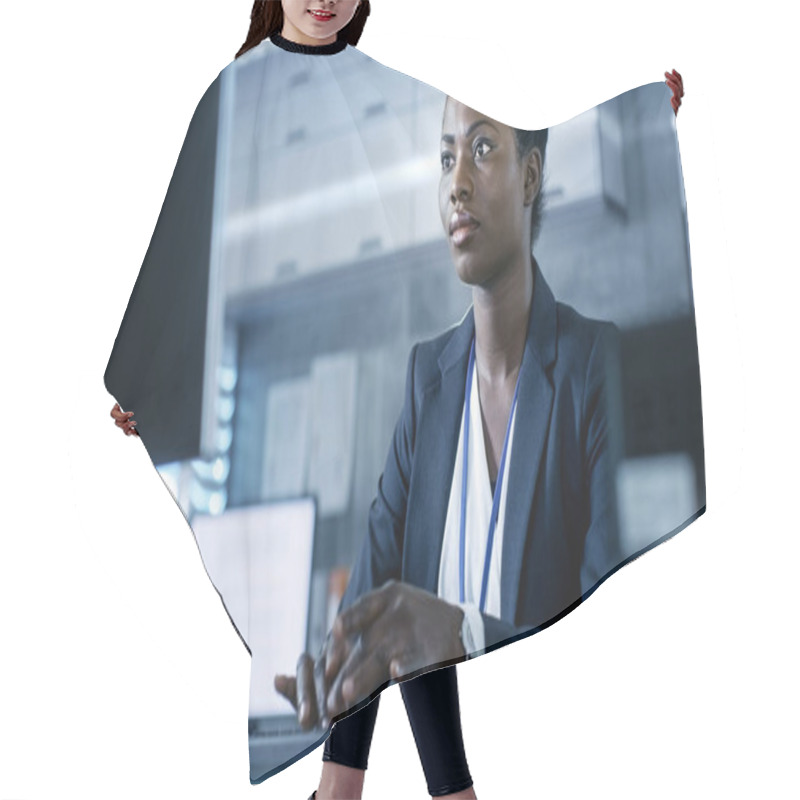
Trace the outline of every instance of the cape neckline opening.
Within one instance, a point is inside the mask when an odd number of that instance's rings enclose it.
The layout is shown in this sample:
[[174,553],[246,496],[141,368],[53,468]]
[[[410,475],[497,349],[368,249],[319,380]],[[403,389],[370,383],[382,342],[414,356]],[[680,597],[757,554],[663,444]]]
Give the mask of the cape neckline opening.
[[270,41],[275,45],[287,51],[292,52],[314,55],[327,55],[339,53],[347,47],[347,41],[342,38],[338,39],[334,42],[322,45],[312,45],[300,44],[287,39],[278,32],[270,36]]

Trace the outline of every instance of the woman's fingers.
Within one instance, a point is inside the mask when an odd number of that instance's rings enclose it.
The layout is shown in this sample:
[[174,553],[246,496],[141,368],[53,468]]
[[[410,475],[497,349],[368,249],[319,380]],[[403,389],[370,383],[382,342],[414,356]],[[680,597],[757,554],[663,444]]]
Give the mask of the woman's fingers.
[[358,637],[357,635],[346,636],[340,633],[340,629],[334,623],[334,627],[329,636],[324,649],[322,660],[324,671],[324,677],[327,684],[334,678],[342,666],[346,662],[352,651]]
[[327,727],[329,721],[327,717],[325,706],[326,689],[325,668],[325,664],[324,657],[320,657],[313,665],[313,673],[315,700],[315,713],[318,721],[323,727]]
[[666,72],[665,75],[666,81],[672,91],[676,93],[679,97],[683,97],[684,93],[684,89],[682,77],[677,71],[673,70],[672,73]]
[[117,423],[125,433],[127,435],[135,435],[139,436],[135,426],[138,424],[133,420],[131,420],[121,424]]
[[672,108],[676,116],[681,103],[681,98],[684,94],[682,79],[680,73],[673,69],[672,72],[665,72],[666,83],[672,94],[670,101]]
[[345,637],[359,634],[363,628],[375,620],[386,608],[387,596],[383,589],[371,591],[360,598],[348,609],[337,616],[333,627],[336,637]]
[[673,97],[675,97],[679,102],[683,95],[683,93],[679,86],[673,82],[672,83],[668,82],[668,86],[673,93]]
[[327,698],[326,709],[328,716],[332,717],[345,712],[367,697],[381,685],[390,680],[387,665],[389,660],[379,647],[367,648],[360,639],[350,657],[332,685]]
[[388,680],[386,668],[378,659],[371,657],[357,669],[355,673],[344,680],[341,690],[341,697],[347,707],[351,707],[367,697],[373,691]]
[[341,667],[350,656],[356,640],[385,611],[389,597],[386,589],[372,590],[360,598],[349,608],[336,617],[327,641],[325,651],[325,677],[328,682],[338,673]]
[[296,682],[296,695],[298,718],[301,728],[306,730],[317,724],[319,716],[316,698],[314,670],[314,661],[308,653],[303,653],[298,660]]
[[408,657],[408,654],[403,653],[393,656],[389,661],[389,674],[392,679],[400,679],[409,674],[423,664],[416,665],[413,660]]
[[406,585],[395,580],[389,580],[379,588],[373,590],[362,596],[349,608],[337,616],[333,627],[335,635],[339,637],[357,635],[376,622],[398,599],[402,598]]
[[284,675],[276,675],[274,679],[274,687],[278,693],[284,696],[297,711],[296,677]]
[[320,716],[318,712],[314,682],[315,665],[308,653],[303,653],[298,660],[296,676],[291,676],[279,674],[274,677],[274,688],[291,703],[298,715],[298,720],[302,729],[308,729],[316,725]]
[[136,426],[136,421],[132,419],[134,411],[123,412],[117,401],[112,408],[110,414],[115,421],[115,425],[123,430],[126,435],[134,435],[139,436]]
[[326,717],[330,718],[347,709],[341,693],[342,685],[343,680],[347,678],[363,655],[363,646],[360,638],[356,642],[342,668],[337,671],[333,680],[328,689],[324,702],[324,712]]

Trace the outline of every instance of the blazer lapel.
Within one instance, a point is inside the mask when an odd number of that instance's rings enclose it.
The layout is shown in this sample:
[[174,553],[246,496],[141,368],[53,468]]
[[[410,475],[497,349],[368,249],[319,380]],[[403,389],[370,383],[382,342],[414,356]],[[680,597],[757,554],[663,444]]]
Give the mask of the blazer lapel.
[[531,513],[543,451],[549,433],[554,394],[550,371],[556,357],[556,305],[551,291],[534,261],[534,290],[523,361],[520,372],[514,436],[509,467],[501,572],[501,616],[506,622],[515,622],[524,552],[530,525]]
[[438,358],[439,376],[428,387],[424,387],[415,439],[414,468],[410,490],[406,531],[403,579],[436,595],[446,518],[461,421],[470,345],[474,334],[473,312],[471,306]]
[[[474,311],[470,308],[439,357],[440,378],[424,389],[415,439],[414,468],[406,523],[403,579],[435,594],[438,589],[438,578],[447,510],[460,429],[470,345],[474,334]],[[518,393],[514,438],[508,472],[508,487],[502,560],[501,616],[512,623],[515,618],[523,559],[531,511],[542,455],[549,430],[554,394],[549,370],[556,358],[556,311],[555,300],[535,261],[534,289]]]

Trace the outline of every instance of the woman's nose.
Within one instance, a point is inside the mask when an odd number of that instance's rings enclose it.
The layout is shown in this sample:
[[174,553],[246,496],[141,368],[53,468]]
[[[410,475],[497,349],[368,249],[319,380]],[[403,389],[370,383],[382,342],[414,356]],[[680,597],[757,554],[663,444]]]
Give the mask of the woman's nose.
[[466,169],[460,165],[463,161],[460,159],[458,163],[453,169],[452,173],[450,192],[450,198],[451,202],[455,203],[459,201],[463,201],[469,197],[472,187],[472,182]]

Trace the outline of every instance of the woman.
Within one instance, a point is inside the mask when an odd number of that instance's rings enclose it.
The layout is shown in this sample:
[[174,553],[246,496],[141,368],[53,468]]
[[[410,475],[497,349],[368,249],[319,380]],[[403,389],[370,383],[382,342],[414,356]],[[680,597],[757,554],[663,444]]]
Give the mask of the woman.
[[[544,144],[527,152],[525,187],[516,207],[509,203],[512,195],[491,192],[500,185],[498,175],[514,176],[508,138],[518,135],[505,126],[491,122],[502,137],[503,168],[483,185],[491,194],[482,196],[501,225],[492,232],[490,215],[472,215],[465,202],[459,209],[458,197],[466,197],[464,187],[446,190],[447,163],[459,173],[467,162],[463,152],[443,153],[443,216],[460,279],[478,288],[475,304],[475,373],[488,448],[486,454],[490,478],[497,476],[502,487],[501,454],[504,440],[511,439],[511,412],[516,378],[519,374],[534,286],[534,270],[528,246],[526,273],[516,248],[524,238],[529,244],[536,233]],[[474,797],[461,741],[455,672],[454,666],[401,685],[432,796]],[[298,0],[285,0],[281,3],[255,3],[250,33],[238,56],[265,38],[279,29],[284,40],[306,48],[333,46],[341,29],[362,27],[370,8],[346,1],[309,4]],[[318,797],[360,795],[369,737],[378,701],[338,724],[326,745],[324,767]],[[333,716],[361,696],[347,669],[336,669],[346,656],[352,669],[357,663],[350,645],[356,633],[365,631],[369,619],[356,620],[353,615],[341,617],[330,642],[326,664],[340,698],[328,704],[328,716]],[[417,665],[461,657],[466,653],[460,638],[465,612],[451,612],[435,602],[426,616],[433,624],[432,630],[450,630],[453,644],[463,647],[459,652],[445,652],[442,658],[416,653]],[[499,241],[509,244],[505,254],[516,266],[500,281],[498,261],[491,263],[485,256]],[[429,600],[411,592],[409,586],[394,586],[391,603],[402,608]],[[123,413],[116,404],[111,414],[128,435],[136,433],[132,412]],[[460,125],[469,109],[448,103],[445,120]],[[392,677],[406,676],[414,669],[413,655],[410,662],[388,664]],[[355,748],[347,749],[346,728],[361,727]],[[484,164],[495,164],[490,154],[496,152],[487,140],[476,146],[486,157]],[[473,628],[464,635],[479,637],[481,620],[472,609]],[[303,709],[301,691],[301,720],[308,725],[311,708]],[[463,148],[465,137],[453,133],[453,146]],[[501,295],[487,289],[487,284],[506,287]],[[288,682],[280,682],[285,694],[294,694]],[[524,219],[521,209],[533,206],[533,214]],[[408,641],[427,641],[411,631]],[[369,609],[374,621],[383,611]],[[352,606],[364,614],[364,604]],[[388,598],[388,591],[372,597]],[[300,681],[309,673],[307,663]],[[371,665],[375,671],[388,665]],[[443,766],[452,772],[437,772]]]
[[[614,335],[612,325],[586,319],[554,300],[531,253],[541,220],[541,186],[548,131],[518,131],[448,98],[442,124],[440,215],[458,278],[472,287],[473,307],[458,326],[413,348],[409,363],[405,404],[371,512],[368,533],[329,639],[315,664],[307,653],[300,658],[296,677],[278,676],[275,686],[298,707],[301,724],[308,725],[345,713],[391,679],[406,678],[427,667],[453,663],[549,623],[618,564],[612,503],[612,472],[606,437],[604,389],[606,340]],[[337,724],[327,744],[337,754],[345,732],[365,762],[379,698]],[[405,690],[426,680],[455,681],[455,667],[449,666],[400,685]],[[445,786],[469,780],[466,765],[455,764]],[[475,797],[468,786],[453,797]]]

